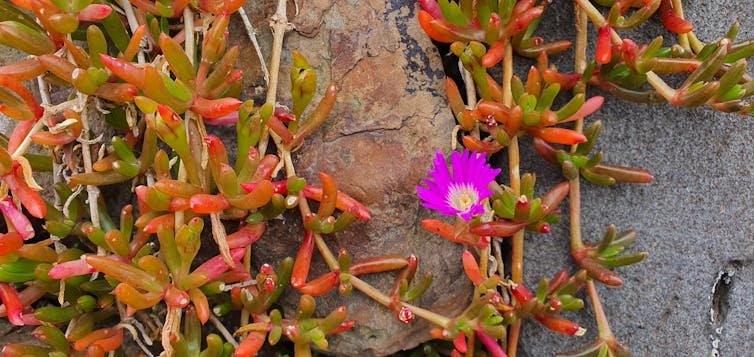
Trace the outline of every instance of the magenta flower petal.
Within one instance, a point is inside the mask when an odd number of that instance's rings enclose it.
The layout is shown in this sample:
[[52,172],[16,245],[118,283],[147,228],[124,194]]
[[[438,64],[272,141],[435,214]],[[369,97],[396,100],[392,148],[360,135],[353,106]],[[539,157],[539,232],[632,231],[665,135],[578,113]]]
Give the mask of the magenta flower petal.
[[483,201],[493,193],[489,188],[490,183],[494,182],[496,176],[500,173],[500,169],[492,169],[486,161],[486,155],[482,153],[473,153],[467,150],[462,153],[454,151],[451,157],[451,170],[448,169],[445,156],[438,150],[433,163],[433,169],[429,170],[428,177],[423,180],[424,186],[417,186],[417,195],[422,201],[422,206],[448,216],[458,216],[468,221],[474,216],[484,213]]

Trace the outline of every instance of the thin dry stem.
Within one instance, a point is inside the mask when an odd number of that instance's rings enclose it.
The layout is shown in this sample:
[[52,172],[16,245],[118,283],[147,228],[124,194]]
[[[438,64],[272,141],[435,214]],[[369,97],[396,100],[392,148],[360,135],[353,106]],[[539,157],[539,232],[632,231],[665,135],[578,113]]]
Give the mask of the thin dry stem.
[[[37,84],[42,102],[45,107],[45,113],[47,113],[47,109],[52,103],[49,91],[49,87],[45,79],[40,75],[37,79]],[[60,171],[60,164],[58,160],[58,155],[56,155],[56,148],[49,148],[53,163],[52,180],[53,178],[53,188],[59,183],[61,178]],[[58,301],[61,306],[65,306],[65,291],[66,285],[64,280],[61,280],[59,284]],[[60,238],[54,235],[51,235],[51,239],[56,253],[61,254],[66,248],[63,244],[59,242]],[[54,202],[54,207],[59,209],[62,208],[61,199],[57,190],[53,190]],[[30,139],[34,132],[34,127],[24,140],[25,141]],[[39,120],[37,124],[40,122],[48,122],[43,118]]]
[[266,63],[256,36],[256,31],[251,23],[245,10],[243,7],[239,7],[238,13],[242,19],[245,28],[248,36],[252,43],[255,49],[255,51],[260,62],[264,77],[265,82],[269,87],[270,81],[270,75]]
[[[21,142],[16,150],[11,155],[15,160],[25,154],[32,142],[31,136],[42,129],[47,121],[47,119],[64,111],[67,109],[73,108],[80,105],[83,106],[81,98],[72,99],[54,106],[49,106],[49,95],[45,98],[44,94],[43,96],[44,114],[35,124],[31,129],[27,136]],[[48,102],[45,104],[45,99]]]
[[[352,276],[350,279],[352,286],[366,295],[383,305],[389,307],[391,303],[391,298],[375,288],[371,285],[356,277]],[[451,319],[431,311],[406,303],[402,303],[403,306],[410,310],[416,315],[441,327],[447,328],[450,325]]]
[[223,224],[220,219],[220,214],[216,212],[210,214],[211,224],[211,228],[213,237],[224,260],[226,264],[232,268],[235,268],[235,263],[232,258],[230,254],[230,249],[227,240],[227,235]]
[[209,319],[212,323],[218,330],[223,336],[226,340],[228,342],[236,348],[240,345],[230,332],[224,325],[220,320],[211,314]]
[[[86,192],[88,196],[89,206],[89,214],[92,220],[92,225],[96,228],[100,228],[99,211],[97,200],[99,196],[99,188],[96,186],[88,185],[86,188]],[[84,159],[84,172],[88,173],[92,173],[92,153],[89,148],[89,144],[84,141],[81,141],[81,153]],[[81,122],[82,132],[87,133],[87,138],[89,135],[89,126],[87,105],[84,105],[84,108],[81,112]],[[97,253],[103,253],[98,248]],[[78,94],[82,96],[84,94]]]
[[42,102],[45,105],[50,105],[52,101],[49,92],[49,90],[47,82],[42,76],[38,76],[40,77],[37,77],[37,83],[39,90]]
[[40,119],[33,125],[28,134],[11,155],[14,160],[24,155],[28,149],[32,141],[31,138],[34,134],[40,131],[44,126],[45,120]]
[[154,357],[154,356],[146,345],[145,345],[140,336],[132,324],[125,322],[121,322],[114,327],[118,328],[122,328],[128,330],[131,334],[133,339],[145,355],[150,357]]
[[[467,108],[472,110],[476,107],[477,103],[477,95],[475,85],[473,78],[472,73],[464,67],[461,61],[459,59],[458,66],[460,71],[462,72],[463,76],[462,78],[464,82],[466,92],[467,104]],[[475,122],[471,134],[471,135],[477,138],[480,138],[479,122]],[[452,140],[454,141],[456,140],[455,131]]]
[[[389,296],[386,295],[368,283],[352,275],[349,280],[353,287],[384,306],[389,307],[392,302]],[[403,302],[402,305],[413,312],[417,316],[443,327],[448,327],[450,323],[450,319],[446,317],[425,309],[411,305]],[[321,235],[315,233],[314,237],[317,248],[324,260],[330,270],[339,270],[339,266],[337,258],[329,248]],[[300,191],[298,205],[302,218],[307,216],[311,211],[307,199],[304,194]],[[285,151],[283,158],[285,164],[287,177],[292,177],[296,175],[290,152]]]
[[195,59],[196,48],[195,44],[194,17],[193,11],[188,6],[183,13],[184,27],[185,41],[184,46],[186,54],[190,62],[193,64]]
[[[93,164],[90,146],[91,139],[90,134],[91,129],[89,125],[88,114],[88,99],[86,95],[77,91],[77,97],[81,105],[80,120],[82,128],[81,135],[77,140],[81,146],[84,169],[85,173],[89,173],[93,172],[92,165]],[[89,209],[92,226],[96,228],[101,228],[99,213],[98,198],[100,192],[98,186],[88,185],[86,187],[88,198]],[[97,252],[98,255],[104,255],[105,251],[98,247]],[[72,56],[69,52],[69,61],[73,62]],[[45,121],[41,120],[37,123]],[[71,39],[69,34],[69,40]]]
[[[273,41],[272,52],[270,61],[269,76],[269,84],[267,92],[266,102],[276,106],[277,90],[279,79],[279,72],[283,44],[285,33],[294,28],[287,18],[287,0],[278,0],[277,10],[270,20],[270,25],[273,35]],[[258,147],[260,153],[265,153],[269,142],[270,132],[268,128],[264,127]],[[272,133],[273,139],[277,136]],[[281,148],[280,144],[277,148]]]
[[182,311],[182,309],[173,307],[168,307],[167,313],[165,319],[161,332],[161,343],[164,351],[167,356],[173,356],[173,349],[171,341],[175,335],[177,337],[177,331],[179,331]]
[[[136,17],[131,4],[129,0],[118,0],[119,4],[122,8],[126,17],[130,29],[132,33],[138,29],[139,25],[138,21]],[[137,60],[139,64],[145,63],[145,57],[141,45],[137,54]]]

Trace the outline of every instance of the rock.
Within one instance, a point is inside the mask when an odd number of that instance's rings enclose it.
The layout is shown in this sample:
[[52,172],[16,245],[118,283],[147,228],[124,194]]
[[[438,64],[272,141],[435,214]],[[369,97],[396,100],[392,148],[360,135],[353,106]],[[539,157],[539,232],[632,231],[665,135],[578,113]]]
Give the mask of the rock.
[[[433,286],[417,304],[449,316],[456,315],[472,291],[458,263],[460,247],[425,232],[418,223],[429,214],[420,207],[415,194],[415,186],[426,173],[435,149],[449,150],[454,119],[446,106],[442,88],[444,76],[434,47],[415,22],[416,4],[412,1],[381,1],[359,2],[303,1],[300,14],[294,21],[297,31],[286,36],[286,50],[296,49],[304,54],[318,71],[321,81],[334,81],[341,89],[337,104],[327,124],[294,155],[298,174],[316,183],[320,171],[330,173],[343,191],[347,192],[372,209],[373,219],[367,223],[357,223],[344,232],[326,238],[334,252],[344,247],[356,260],[383,254],[418,255],[421,272],[431,271],[435,278]],[[408,326],[397,322],[393,312],[355,291],[346,299],[334,293],[318,299],[319,311],[324,314],[341,305],[349,307],[349,317],[357,322],[353,331],[330,338],[330,352],[340,355],[387,355],[416,346],[429,338],[427,322],[418,321]],[[299,217],[286,215],[285,222],[272,223],[266,238],[255,244],[254,261],[260,263],[295,255],[303,233]],[[379,274],[365,279],[385,292],[392,284],[395,274]],[[285,93],[289,85],[287,74],[291,58],[284,52],[279,93]],[[282,305],[294,314],[299,295],[290,293]],[[310,279],[326,271],[318,256]],[[243,61],[258,61],[250,53]],[[287,95],[283,95],[282,102],[287,103]]]
[[[651,256],[643,263],[618,270],[625,279],[624,286],[618,289],[598,287],[611,327],[620,341],[626,342],[635,356],[661,356],[683,354],[694,356],[750,356],[754,343],[749,325],[754,302],[750,293],[754,251],[754,226],[750,207],[754,196],[751,188],[754,182],[752,118],[718,113],[706,108],[691,110],[661,105],[638,105],[626,102],[597,91],[589,91],[594,95],[606,95],[606,103],[590,120],[602,119],[605,125],[599,144],[609,162],[645,167],[654,174],[653,184],[605,188],[582,184],[584,238],[592,242],[600,239],[609,223],[621,229],[635,229],[638,233],[637,250],[647,250]],[[754,19],[741,15],[750,7],[742,2],[684,2],[685,13],[695,26],[695,33],[704,41],[712,41],[724,35],[731,23],[737,19],[741,22],[740,40],[754,37]],[[566,218],[562,223],[553,226],[550,236],[529,236],[525,253],[526,281],[534,285],[541,276],[551,277],[560,267],[574,267],[568,254],[568,222]],[[555,353],[573,350],[592,341],[597,332],[588,302],[583,311],[564,315],[586,326],[588,333],[580,338],[553,334],[531,320],[524,323],[519,356],[551,356]],[[573,34],[572,2],[555,2],[545,15],[558,18],[537,32],[548,39],[559,39]],[[538,174],[538,183],[550,186],[557,174],[553,168],[538,161],[526,143],[522,162],[529,163],[522,169]],[[661,28],[657,19],[628,35],[643,43],[660,34],[674,43],[674,36]],[[728,288],[713,294],[720,272],[734,269]],[[565,54],[559,66],[565,69],[572,69],[572,54]],[[711,308],[726,310],[714,322],[710,320]]]

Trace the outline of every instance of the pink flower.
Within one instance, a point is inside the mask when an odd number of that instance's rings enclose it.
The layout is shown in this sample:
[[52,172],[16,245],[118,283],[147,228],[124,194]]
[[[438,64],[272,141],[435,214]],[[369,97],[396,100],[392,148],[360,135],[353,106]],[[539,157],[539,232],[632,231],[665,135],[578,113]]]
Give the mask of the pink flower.
[[431,209],[448,216],[458,216],[468,221],[474,216],[484,213],[483,201],[493,193],[488,187],[495,179],[500,170],[491,168],[486,162],[486,155],[482,153],[473,153],[467,150],[462,153],[454,152],[451,157],[451,171],[449,171],[443,154],[438,150],[434,163],[434,168],[428,172],[429,176],[423,180],[426,187],[417,186],[418,197],[422,200],[422,206]]

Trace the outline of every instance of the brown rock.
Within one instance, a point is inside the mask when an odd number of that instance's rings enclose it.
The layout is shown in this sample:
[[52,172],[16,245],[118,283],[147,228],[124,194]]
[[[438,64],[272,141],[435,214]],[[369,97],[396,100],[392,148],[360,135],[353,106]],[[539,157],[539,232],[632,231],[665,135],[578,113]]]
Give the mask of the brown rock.
[[[372,209],[373,219],[367,223],[358,222],[344,233],[326,237],[332,250],[346,249],[356,260],[384,254],[418,255],[420,262],[420,274],[431,271],[435,278],[432,288],[415,304],[448,316],[457,314],[472,291],[458,263],[460,248],[422,230],[418,223],[430,213],[421,208],[415,195],[415,186],[425,174],[436,149],[449,150],[450,136],[454,121],[441,94],[443,75],[435,54],[423,52],[434,48],[415,22],[415,2],[402,0],[354,2],[327,0],[300,1],[300,12],[293,21],[297,30],[287,34],[280,79],[281,104],[288,103],[289,50],[300,50],[317,69],[322,82],[320,92],[324,89],[326,81],[334,81],[341,89],[338,103],[327,124],[294,155],[299,174],[312,182],[318,182],[317,172],[329,172],[336,180],[341,188]],[[324,314],[341,305],[346,305],[357,324],[352,331],[330,338],[330,352],[339,355],[386,355],[416,346],[429,338],[429,324],[418,319],[411,326],[399,323],[391,311],[355,291],[350,297],[342,297],[334,292],[318,299],[319,313]],[[284,222],[272,222],[267,236],[254,247],[254,265],[277,262],[287,256],[295,256],[302,233],[299,217],[291,213]],[[233,16],[230,43],[243,47],[240,69],[245,70],[247,95],[257,98],[263,93],[264,82],[258,59],[238,16]],[[274,12],[275,0],[247,3],[246,9],[256,29],[264,56],[269,59],[271,39],[267,18]],[[392,284],[396,274],[379,274],[365,277],[367,281],[385,292]],[[294,314],[298,296],[291,289],[281,304],[288,314]],[[312,278],[326,271],[321,258],[315,257]],[[213,132],[232,138],[235,132],[227,128],[212,128]],[[229,138],[229,151],[234,151]],[[10,127],[1,129],[7,134]]]
[[[322,81],[332,80],[342,89],[338,102],[327,124],[294,155],[299,175],[304,176],[311,182],[318,182],[317,173],[323,171],[331,174],[342,189],[372,209],[373,217],[369,223],[357,223],[345,232],[326,237],[332,250],[345,249],[357,259],[386,254],[417,255],[420,260],[420,271],[431,271],[435,278],[433,286],[417,304],[449,316],[457,314],[472,291],[457,261],[459,247],[423,231],[418,223],[430,213],[420,207],[414,189],[426,172],[436,148],[448,152],[454,120],[441,94],[443,75],[435,53],[424,53],[434,48],[415,21],[416,7],[414,1],[376,1],[358,2],[316,0],[300,2],[300,14],[293,21],[298,31],[286,36],[286,50],[295,49],[303,53],[317,70]],[[322,314],[340,305],[346,305],[357,324],[353,331],[330,338],[330,352],[340,355],[386,355],[416,346],[429,338],[429,323],[418,320],[410,326],[398,323],[391,311],[357,292],[345,298],[334,292],[317,300]],[[292,214],[282,222],[273,222],[266,238],[255,245],[255,263],[278,260],[285,256],[295,256],[302,234],[299,218]],[[380,274],[365,278],[384,292],[392,285],[394,274]],[[280,93],[285,92],[289,85],[287,75],[290,59],[285,50],[281,72]],[[282,304],[291,314],[299,297],[290,293]],[[317,256],[310,278],[325,272],[325,266]],[[242,60],[258,62],[250,49]],[[287,102],[287,94],[280,94],[282,104]],[[264,28],[267,36],[266,22],[258,25]]]

